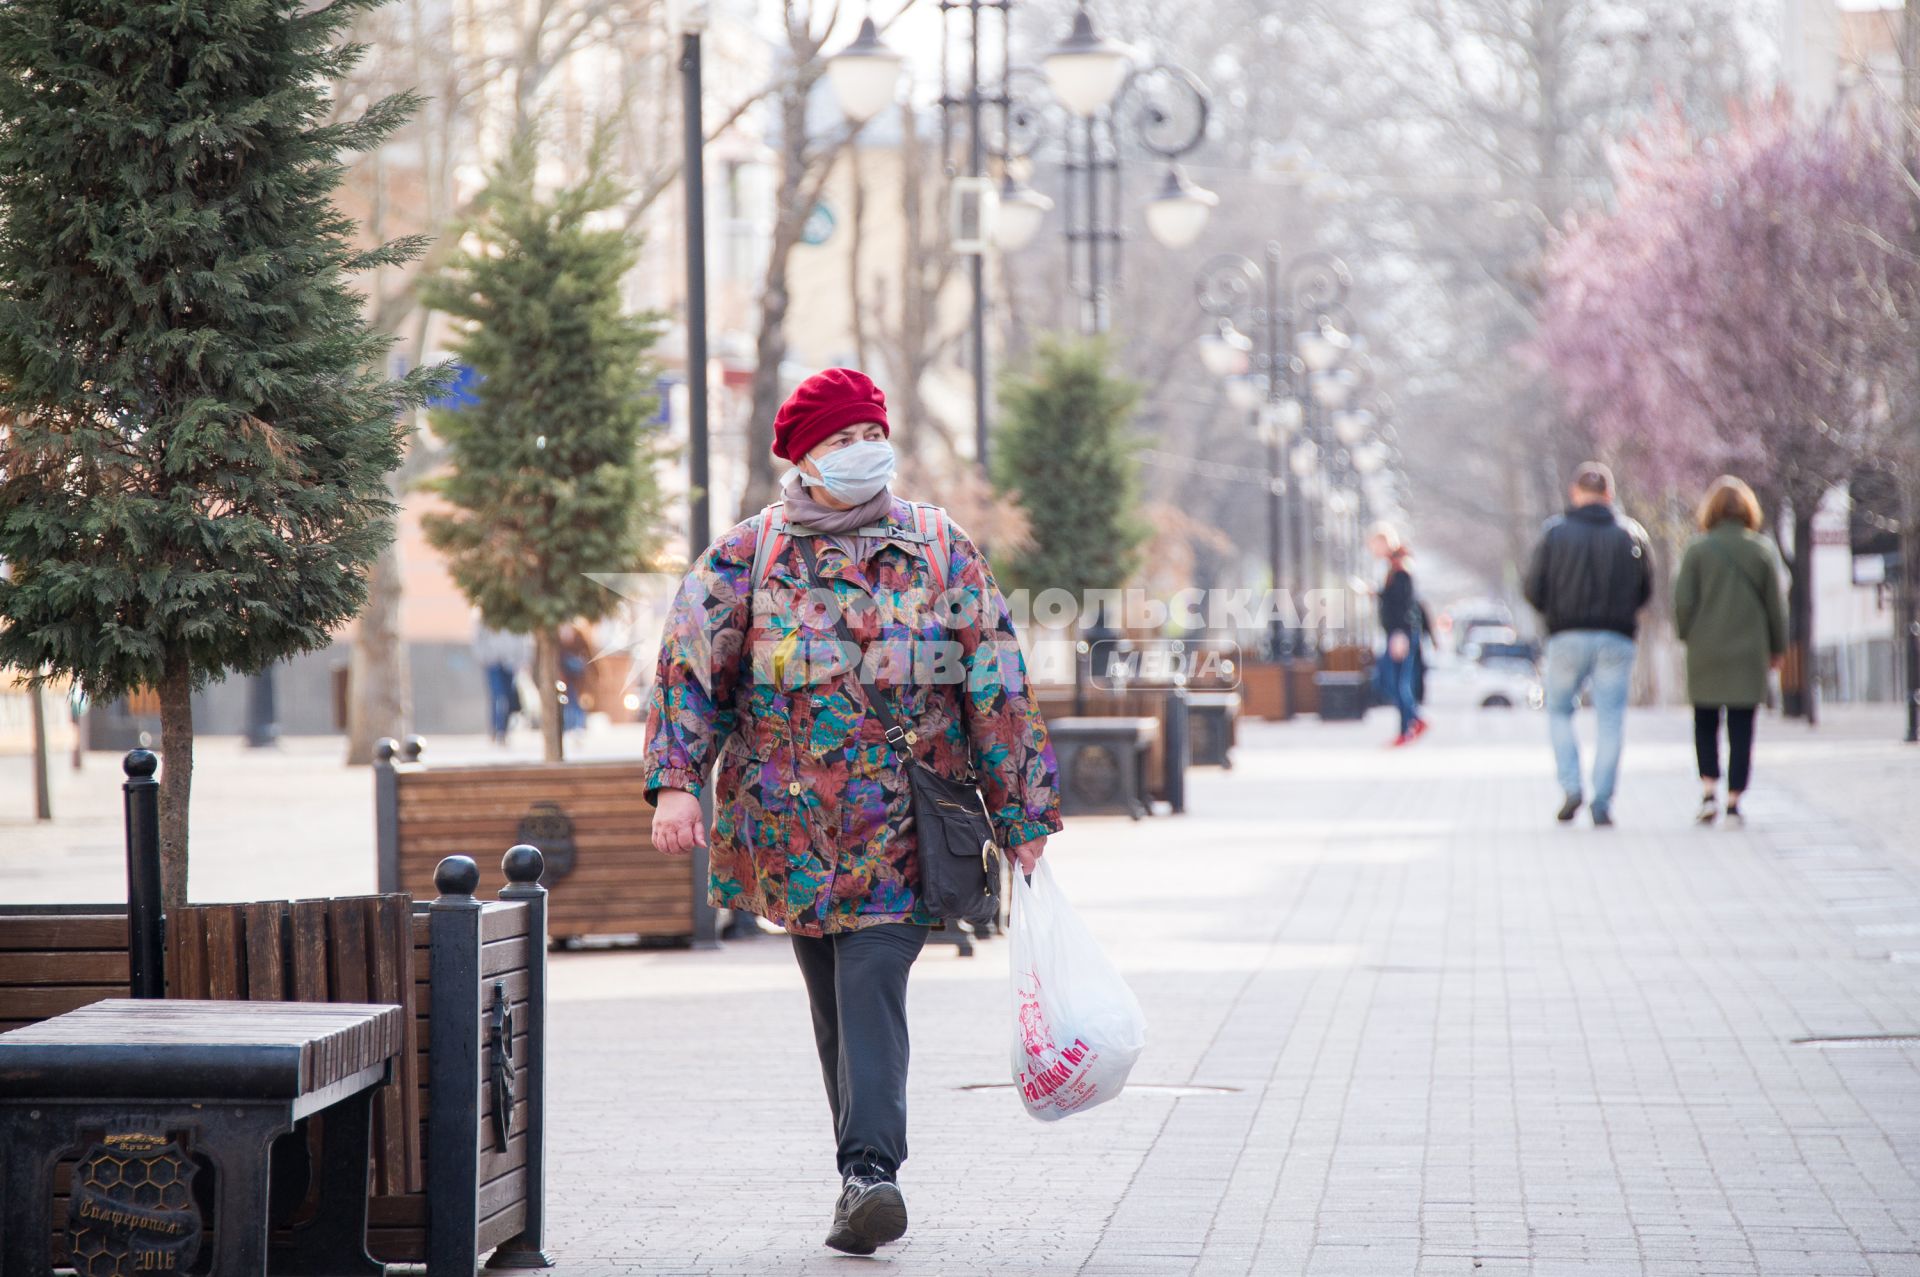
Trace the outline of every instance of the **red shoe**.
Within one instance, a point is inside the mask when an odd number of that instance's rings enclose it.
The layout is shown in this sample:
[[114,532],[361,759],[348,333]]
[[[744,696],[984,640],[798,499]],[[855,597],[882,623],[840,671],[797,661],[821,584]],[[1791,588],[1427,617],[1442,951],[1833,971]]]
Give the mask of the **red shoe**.
[[1388,743],[1387,748],[1392,749],[1401,747],[1411,743],[1417,733],[1412,731],[1398,735],[1395,739]]
[[1416,719],[1408,734],[1408,740],[1416,739],[1425,734],[1429,726],[1426,720],[1422,719]]

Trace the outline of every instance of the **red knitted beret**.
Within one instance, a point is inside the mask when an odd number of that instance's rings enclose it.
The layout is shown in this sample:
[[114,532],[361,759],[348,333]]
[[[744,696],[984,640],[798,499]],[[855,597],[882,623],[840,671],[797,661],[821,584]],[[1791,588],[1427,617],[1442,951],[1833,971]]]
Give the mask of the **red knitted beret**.
[[834,368],[812,375],[800,384],[779,411],[775,419],[773,452],[786,461],[797,463],[820,443],[847,426],[877,422],[890,434],[884,395],[869,377],[854,369]]

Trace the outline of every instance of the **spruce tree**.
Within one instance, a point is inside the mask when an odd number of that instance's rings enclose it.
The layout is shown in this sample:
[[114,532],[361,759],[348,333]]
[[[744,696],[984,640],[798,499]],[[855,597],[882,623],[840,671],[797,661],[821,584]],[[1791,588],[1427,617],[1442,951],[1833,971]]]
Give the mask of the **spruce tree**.
[[153,686],[161,703],[163,889],[170,906],[185,901],[192,746],[191,692],[206,681],[324,646],[363,603],[366,565],[391,534],[392,511],[383,478],[400,458],[399,413],[425,396],[429,377],[390,381],[379,372],[388,344],[364,324],[351,273],[407,259],[417,243],[356,250],[352,225],[332,207],[341,154],[375,145],[412,109],[407,97],[385,99],[354,121],[330,122],[329,84],[350,69],[359,51],[340,40],[355,13],[381,0],[164,0],[11,0],[0,7],[0,551],[12,574],[0,587],[0,665],[76,679],[96,701]]
[[423,520],[428,539],[446,555],[453,578],[490,627],[534,636],[547,760],[562,757],[557,632],[564,623],[601,619],[620,605],[620,597],[588,575],[639,570],[647,560],[661,512],[648,427],[657,407],[647,353],[657,337],[657,318],[624,311],[620,283],[639,255],[636,235],[595,216],[615,204],[622,193],[603,173],[604,146],[593,147],[584,179],[547,197],[536,192],[534,146],[523,141],[493,173],[471,233],[474,242],[427,291],[427,300],[462,325],[456,352],[479,376],[475,403],[432,413],[432,427],[450,450],[450,469],[428,485],[452,507]]
[[1140,395],[1138,384],[1114,375],[1109,368],[1110,351],[1104,340],[1042,339],[1028,368],[1004,377],[1000,389],[1001,416],[994,455],[997,483],[1014,493],[1030,521],[1027,546],[1006,563],[1003,574],[1011,586],[1035,592],[1052,588],[1069,590],[1079,599],[1086,590],[1121,588],[1137,569],[1148,530],[1138,512],[1138,478],[1131,419]]

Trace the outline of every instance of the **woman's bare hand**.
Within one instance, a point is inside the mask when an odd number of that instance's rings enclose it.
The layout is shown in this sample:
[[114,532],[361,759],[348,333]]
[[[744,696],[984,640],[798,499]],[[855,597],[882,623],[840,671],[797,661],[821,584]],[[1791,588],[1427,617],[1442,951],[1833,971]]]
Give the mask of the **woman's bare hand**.
[[657,792],[652,829],[652,842],[659,851],[672,856],[686,856],[697,846],[704,848],[707,844],[704,816],[698,799],[686,791],[677,789],[663,789]]

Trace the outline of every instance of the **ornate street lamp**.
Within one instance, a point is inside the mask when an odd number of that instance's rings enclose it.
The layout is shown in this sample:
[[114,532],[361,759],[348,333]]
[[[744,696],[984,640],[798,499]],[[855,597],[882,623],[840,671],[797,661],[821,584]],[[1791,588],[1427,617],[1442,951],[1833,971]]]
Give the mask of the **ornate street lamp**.
[[1250,365],[1251,340],[1235,328],[1230,319],[1222,318],[1216,332],[1202,336],[1198,341],[1202,361],[1210,373],[1223,379],[1244,374]]
[[871,16],[863,20],[855,40],[828,61],[828,79],[844,114],[855,123],[864,123],[895,102],[904,61],[902,56],[885,45]]
[[1182,67],[1161,63],[1138,68],[1129,75],[1110,110],[1082,117],[1069,127],[1065,166],[1069,282],[1082,304],[1082,328],[1089,333],[1105,332],[1110,322],[1111,285],[1121,275],[1121,256],[1126,237],[1121,225],[1119,202],[1121,155],[1127,142],[1168,164],[1160,189],[1146,207],[1148,231],[1165,248],[1184,248],[1199,239],[1219,196],[1190,182],[1178,164],[1205,140],[1211,109],[1209,96],[1198,78]]
[[[1216,321],[1216,328],[1197,342],[1203,362],[1216,376],[1235,377],[1249,366],[1263,379],[1265,404],[1260,409],[1260,432],[1268,450],[1268,555],[1273,589],[1298,590],[1308,584],[1307,478],[1315,473],[1320,458],[1309,410],[1309,351],[1297,338],[1311,333],[1335,352],[1328,369],[1352,343],[1330,320],[1352,284],[1345,264],[1329,254],[1308,253],[1288,261],[1279,245],[1269,242],[1260,263],[1239,253],[1216,256],[1203,266],[1195,286],[1201,310]],[[1268,641],[1275,660],[1303,649],[1303,636],[1276,622]],[[1290,508],[1299,515],[1295,537],[1287,536]],[[1227,382],[1231,397],[1238,382]],[[1260,338],[1257,351],[1249,331]]]
[[1047,215],[1054,207],[1054,201],[1009,175],[1004,181],[1000,193],[994,238],[996,246],[1005,252],[1015,252],[1027,246],[1038,236]]
[[1169,168],[1160,191],[1147,205],[1145,213],[1149,231],[1162,246],[1174,249],[1188,247],[1199,238],[1220,200],[1217,194],[1192,183],[1176,163]]
[[[1084,175],[1085,228],[1075,206],[1068,208],[1069,274],[1085,305],[1083,324],[1095,332],[1106,327],[1105,278],[1118,268],[1117,194],[1108,197],[1115,206],[1102,225],[1102,177],[1117,172],[1116,104],[1140,98],[1141,145],[1170,162],[1167,178],[1145,212],[1150,233],[1170,247],[1185,246],[1198,237],[1218,197],[1190,182],[1172,163],[1198,146],[1205,133],[1208,99],[1196,78],[1177,68],[1158,66],[1135,70],[1135,51],[1098,33],[1083,0],[1066,37],[1043,58],[1044,77],[1053,97],[1072,115],[1067,142],[1067,190],[1079,199]],[[954,179],[955,191],[967,194],[972,209],[998,203],[992,227],[974,218],[977,235],[967,242],[973,295],[972,335],[977,461],[987,468],[989,376],[986,343],[988,229],[993,247],[1014,252],[1036,238],[1053,201],[1026,187],[1017,174],[1038,141],[1037,111],[1016,99],[1013,82],[1022,75],[1008,55],[1007,38],[1014,0],[939,0],[943,27],[958,10],[968,14],[966,86],[957,94],[948,87],[946,58],[942,57],[940,105],[944,111],[965,116],[968,157]],[[884,44],[871,18],[864,19],[853,42],[830,59],[827,75],[844,113],[855,122],[867,120],[894,101],[904,60]],[[1177,84],[1188,96],[1196,122],[1189,135],[1166,138],[1180,116],[1159,97],[1161,80]],[[986,48],[982,11],[998,11],[998,57]],[[1002,181],[997,190],[986,179],[989,157],[1000,161]],[[982,64],[1007,68],[995,84],[983,79]],[[989,108],[999,113],[998,138],[985,120]],[[1075,134],[1084,138],[1085,162],[1077,162]],[[1079,274],[1077,248],[1085,246],[1086,270]]]
[[1043,65],[1050,86],[1056,98],[1075,115],[1087,120],[1110,107],[1131,73],[1134,54],[1129,47],[1096,34],[1086,4],[1079,5],[1069,34],[1044,58]]

